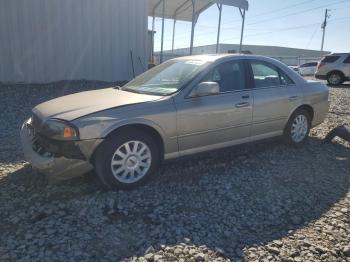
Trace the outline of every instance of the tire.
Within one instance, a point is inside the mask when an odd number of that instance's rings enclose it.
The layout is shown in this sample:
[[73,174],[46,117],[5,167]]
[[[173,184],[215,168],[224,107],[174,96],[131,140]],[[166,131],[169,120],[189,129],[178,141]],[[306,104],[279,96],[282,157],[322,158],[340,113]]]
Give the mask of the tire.
[[99,146],[94,155],[94,164],[97,175],[104,185],[110,188],[127,189],[133,189],[143,184],[153,176],[158,168],[161,160],[161,151],[155,139],[150,135],[145,132],[135,131],[129,131],[120,133],[107,139]]
[[[298,109],[298,110],[294,112],[288,121],[284,131],[284,138],[287,143],[295,147],[300,147],[307,141],[310,130],[311,124],[311,118],[309,114],[306,110],[302,109]],[[300,122],[304,123],[305,120],[305,126]],[[300,123],[299,125],[297,124]]]
[[327,77],[327,81],[329,85],[339,85],[343,83],[344,81],[344,76],[341,72],[333,71],[335,72],[330,72]]

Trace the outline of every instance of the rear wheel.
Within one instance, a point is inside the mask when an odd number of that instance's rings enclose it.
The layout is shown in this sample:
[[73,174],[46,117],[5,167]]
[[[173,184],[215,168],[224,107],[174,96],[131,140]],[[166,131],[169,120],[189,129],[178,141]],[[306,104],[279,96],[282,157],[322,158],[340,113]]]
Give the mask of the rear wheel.
[[143,184],[154,174],[160,163],[160,151],[154,138],[146,133],[136,131],[132,131],[127,133],[122,133],[110,138],[103,142],[96,152],[94,161],[96,172],[101,181],[107,186],[111,188],[131,189]]
[[327,81],[329,85],[339,85],[343,83],[344,81],[344,75],[343,77],[342,73],[338,72],[331,72],[327,77]]
[[309,114],[306,110],[300,109],[293,113],[286,126],[284,133],[285,140],[286,140],[288,144],[295,146],[301,146],[307,139],[310,131],[311,123],[311,119]]

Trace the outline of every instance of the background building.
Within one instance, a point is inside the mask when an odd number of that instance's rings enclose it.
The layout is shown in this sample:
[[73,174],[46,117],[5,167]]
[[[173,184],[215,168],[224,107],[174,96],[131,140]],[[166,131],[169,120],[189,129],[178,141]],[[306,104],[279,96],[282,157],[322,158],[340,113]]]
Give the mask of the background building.
[[[292,48],[275,46],[244,45],[242,51],[258,55],[262,55],[271,57],[279,60],[289,65],[298,65],[310,61],[318,61],[322,55],[320,51],[314,50]],[[170,59],[175,57],[187,55],[189,54],[189,48],[179,48],[181,49],[176,49],[172,52],[171,50],[167,51],[164,51],[164,60]],[[216,45],[214,44],[212,45],[198,46],[193,49],[193,54],[212,54],[216,53]],[[219,44],[219,53],[237,53],[239,49],[239,44]],[[328,52],[323,52],[323,55],[330,53]],[[155,54],[158,56],[158,53]]]
[[[99,80],[112,82],[119,81],[127,81],[146,70],[149,62],[153,60],[152,55],[154,48],[154,30],[148,31],[148,16],[163,17],[174,20],[174,29],[176,20],[192,21],[193,34],[195,21],[201,13],[212,5],[223,2],[243,9],[243,15],[248,6],[248,2],[244,0],[197,0],[194,10],[192,6],[192,1],[178,0],[168,0],[164,2],[157,0],[10,0],[0,0],[0,82],[11,82],[44,83],[65,80]],[[321,55],[319,51],[269,46],[243,45],[243,51],[247,50],[254,54],[265,55],[276,58],[290,65],[296,65],[304,62],[318,60]],[[216,53],[216,44],[212,45],[193,47],[193,54]],[[178,56],[188,55],[190,51],[189,47],[172,51],[165,51],[164,60]],[[240,45],[219,44],[219,53],[238,52]]]
[[141,73],[147,64],[147,14],[147,0],[141,0],[37,0],[0,0],[0,82],[21,82],[38,83],[62,80],[85,79],[111,81],[121,81],[130,80],[133,76],[131,57],[132,52],[135,75]]
[[[50,82],[62,80],[80,80],[127,81],[146,70],[149,62],[153,60],[154,42],[153,38],[155,17],[162,18],[162,25],[166,19],[173,19],[175,28],[175,21],[185,21],[191,23],[191,32],[192,40],[189,46],[193,46],[194,32],[195,25],[199,15],[213,5],[227,5],[237,7],[242,13],[242,19],[248,7],[248,0],[198,0],[194,1],[186,0],[55,0],[0,0],[0,82],[15,82],[38,83]],[[148,31],[148,16],[153,17],[153,24],[151,32]]]

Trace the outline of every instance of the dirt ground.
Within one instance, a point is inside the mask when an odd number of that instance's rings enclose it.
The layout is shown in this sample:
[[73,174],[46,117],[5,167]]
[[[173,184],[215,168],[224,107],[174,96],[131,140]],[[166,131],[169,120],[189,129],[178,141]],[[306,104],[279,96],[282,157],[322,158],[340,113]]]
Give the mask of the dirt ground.
[[45,176],[33,171],[23,157],[19,140],[19,129],[23,121],[30,116],[30,109],[39,103],[64,94],[104,87],[109,83],[85,82],[78,82],[31,86],[0,84],[0,261],[76,261],[80,260],[97,261],[341,261],[350,261],[350,144],[337,138],[332,144],[325,144],[322,140],[330,129],[342,124],[350,123],[350,85],[346,84],[330,88],[331,107],[326,121],[311,131],[309,142],[302,148],[297,149],[289,147],[279,140],[259,143],[255,145],[241,146],[165,163],[152,181],[143,187],[132,191],[108,191],[103,188],[93,172],[83,177],[52,184]]

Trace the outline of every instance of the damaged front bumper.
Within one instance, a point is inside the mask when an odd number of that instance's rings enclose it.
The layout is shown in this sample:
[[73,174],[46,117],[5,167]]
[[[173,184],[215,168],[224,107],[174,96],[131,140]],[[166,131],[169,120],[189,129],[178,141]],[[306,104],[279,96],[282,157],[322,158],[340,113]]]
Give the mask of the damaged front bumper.
[[81,153],[81,157],[75,158],[69,158],[62,154],[55,154],[55,152],[46,151],[42,148],[38,148],[34,143],[36,139],[33,128],[31,126],[29,120],[23,124],[20,133],[21,141],[25,158],[32,166],[35,169],[43,173],[54,177],[58,179],[67,179],[84,174],[93,169],[92,164],[88,160],[91,156],[93,151],[102,140],[97,140],[79,141],[75,142],[77,147]]

